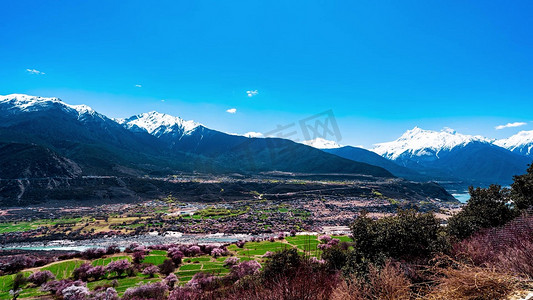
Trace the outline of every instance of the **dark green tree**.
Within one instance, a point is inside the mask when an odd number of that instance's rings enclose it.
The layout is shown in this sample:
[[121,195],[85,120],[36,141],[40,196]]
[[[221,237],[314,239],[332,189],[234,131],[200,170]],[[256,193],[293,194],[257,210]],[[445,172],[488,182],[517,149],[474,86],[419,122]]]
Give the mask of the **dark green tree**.
[[383,258],[388,258],[408,260],[429,257],[431,254],[442,251],[446,248],[446,242],[445,235],[439,220],[435,217],[433,213],[419,213],[413,210],[400,210],[397,215],[374,220],[363,214],[355,220],[351,227],[354,243],[354,250],[357,254],[357,259],[365,261],[373,262],[383,261]]
[[267,261],[263,269],[263,275],[264,279],[269,280],[275,278],[279,276],[289,276],[294,273],[303,264],[304,260],[302,256],[298,252],[294,247],[290,249],[286,249],[279,252],[274,253]]
[[465,239],[481,229],[494,227],[503,225],[512,219],[516,216],[510,204],[511,198],[511,192],[508,188],[503,188],[499,185],[491,185],[487,188],[477,188],[469,187],[470,199],[467,204],[461,211],[448,220],[448,232],[452,235],[460,239]]
[[514,181],[511,187],[511,197],[513,201],[515,208],[519,210],[525,210],[531,208],[533,205],[533,164],[529,166],[525,175],[514,176]]

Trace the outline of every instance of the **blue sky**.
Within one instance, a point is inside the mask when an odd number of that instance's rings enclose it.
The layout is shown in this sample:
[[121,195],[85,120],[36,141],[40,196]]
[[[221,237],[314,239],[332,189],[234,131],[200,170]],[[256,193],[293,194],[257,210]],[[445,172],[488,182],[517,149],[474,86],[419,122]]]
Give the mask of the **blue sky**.
[[[0,2],[0,94],[25,93],[43,96],[57,96],[72,104],[86,104],[109,116],[122,117],[154,110],[198,121],[212,128],[235,133],[272,131],[278,125],[289,124],[329,109],[333,109],[342,137],[340,143],[370,147],[374,143],[391,140],[416,125],[428,129],[454,128],[459,132],[499,138],[533,128],[533,1],[283,1],[155,1],[50,1],[21,1]],[[495,126],[513,122],[526,122],[525,126],[496,130]],[[257,94],[249,97],[246,92],[256,90]],[[235,108],[233,115],[225,111]]]

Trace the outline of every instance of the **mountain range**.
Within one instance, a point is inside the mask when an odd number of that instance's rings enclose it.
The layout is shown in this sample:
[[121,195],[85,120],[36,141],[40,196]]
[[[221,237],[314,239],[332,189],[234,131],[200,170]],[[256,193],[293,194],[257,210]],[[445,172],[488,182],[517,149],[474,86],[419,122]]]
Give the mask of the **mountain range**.
[[[63,169],[51,170],[50,176],[95,175],[155,175],[174,174],[178,172],[241,173],[251,173],[275,171],[307,173],[340,173],[354,175],[385,177],[394,177],[391,173],[382,168],[367,164],[349,160],[288,140],[276,138],[250,138],[228,134],[208,128],[195,122],[155,112],[146,113],[123,119],[111,119],[84,105],[72,106],[56,98],[47,98],[15,94],[0,97],[0,144],[36,145],[47,149],[55,157],[76,163],[82,171],[78,173],[68,172]],[[11,178],[26,178],[25,174],[32,174],[32,164],[27,164],[17,172],[9,172]],[[10,153],[5,152],[3,160],[16,160],[18,153],[14,152]]]
[[425,180],[454,181],[460,185],[485,185],[493,183],[505,185],[511,183],[513,175],[523,174],[533,159],[533,131],[523,131],[507,139],[495,140],[479,136],[465,135],[448,128],[438,131],[425,130],[417,127],[407,131],[396,140],[389,142],[377,144],[372,150],[350,147],[323,149],[323,151],[356,161],[364,162],[383,167],[395,175],[413,180]]
[[[78,192],[80,198],[90,190],[89,186],[95,183],[79,182],[81,178],[138,178],[188,174],[227,174],[254,175],[277,173],[292,176],[338,176],[364,180],[373,180],[400,177],[415,181],[455,180],[467,184],[509,183],[514,175],[523,173],[533,156],[533,132],[523,132],[504,140],[493,140],[478,136],[463,135],[449,129],[438,132],[413,128],[394,141],[378,144],[371,150],[342,145],[319,138],[302,144],[279,138],[259,138],[229,134],[211,129],[199,123],[152,111],[122,119],[110,118],[85,105],[70,105],[57,98],[49,98],[19,94],[0,96],[0,179],[7,183],[0,187],[0,203],[19,203],[28,197],[30,182],[39,181],[32,197],[36,201],[43,189],[61,188],[62,193],[68,190],[68,194],[54,195],[55,198],[68,198],[74,185],[81,185]],[[124,181],[117,180],[106,196],[112,198],[115,193],[133,195],[130,187],[124,192]],[[137,184],[147,191],[154,189],[153,185]]]

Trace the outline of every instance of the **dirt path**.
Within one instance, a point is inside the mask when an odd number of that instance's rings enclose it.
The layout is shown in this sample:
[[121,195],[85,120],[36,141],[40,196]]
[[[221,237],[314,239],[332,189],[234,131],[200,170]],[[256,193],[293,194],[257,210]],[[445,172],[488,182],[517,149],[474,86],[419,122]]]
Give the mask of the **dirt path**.
[[51,263],[39,267],[35,267],[27,269],[22,270],[22,272],[31,271],[29,272],[34,272],[38,271],[43,268],[48,267],[53,265],[70,261],[78,261],[87,262],[87,260],[76,258],[72,259],[55,261]]

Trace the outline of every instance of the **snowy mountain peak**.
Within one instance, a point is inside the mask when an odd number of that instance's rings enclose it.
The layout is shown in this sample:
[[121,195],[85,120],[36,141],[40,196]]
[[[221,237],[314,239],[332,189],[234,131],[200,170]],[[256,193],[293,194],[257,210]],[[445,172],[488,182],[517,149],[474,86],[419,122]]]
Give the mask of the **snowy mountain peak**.
[[304,141],[301,143],[318,149],[328,149],[339,148],[342,146],[341,145],[334,141],[327,140],[323,138],[317,138],[312,140]]
[[460,134],[450,128],[445,128],[440,131],[425,130],[415,126],[414,128],[405,132],[401,137],[394,141],[385,143],[376,144],[372,151],[387,158],[394,160],[402,155],[419,156],[438,154],[441,150],[450,150],[458,146],[463,146],[473,142],[491,143],[492,140],[479,136],[466,135]]
[[153,111],[152,112],[144,113],[125,119],[114,119],[119,123],[130,129],[135,126],[144,130],[150,134],[158,136],[174,131],[177,129],[183,130],[183,134],[188,134],[195,130],[200,124],[193,121],[187,121],[177,117]]
[[529,131],[522,131],[506,139],[501,139],[494,142],[495,145],[505,148],[513,152],[517,152],[526,155],[533,155],[533,130]]
[[76,112],[80,115],[85,114],[94,114],[96,113],[93,109],[86,105],[71,105],[64,102],[60,99],[55,97],[46,97],[34,96],[23,94],[8,94],[10,95],[0,96],[0,103],[10,105],[12,110],[16,110],[24,112],[37,111],[50,109],[58,106],[66,110],[71,110]]

